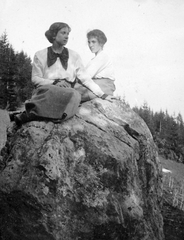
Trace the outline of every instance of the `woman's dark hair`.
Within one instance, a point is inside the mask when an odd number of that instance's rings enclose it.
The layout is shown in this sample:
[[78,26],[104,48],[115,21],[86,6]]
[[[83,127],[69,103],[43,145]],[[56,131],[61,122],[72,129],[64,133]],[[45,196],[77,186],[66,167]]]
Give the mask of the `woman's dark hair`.
[[95,29],[87,33],[87,37],[88,39],[92,37],[93,37],[97,38],[98,42],[103,45],[107,42],[107,38],[104,33],[100,30],[99,29]]
[[52,43],[54,42],[54,38],[55,38],[59,30],[66,27],[70,30],[68,31],[71,31],[71,29],[68,24],[60,22],[55,22],[57,23],[53,23],[50,27],[45,33],[45,35],[49,42]]

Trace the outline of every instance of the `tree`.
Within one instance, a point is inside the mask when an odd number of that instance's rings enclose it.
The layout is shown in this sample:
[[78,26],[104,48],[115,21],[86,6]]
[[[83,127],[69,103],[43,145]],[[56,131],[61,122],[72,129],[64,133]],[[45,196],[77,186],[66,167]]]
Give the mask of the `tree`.
[[4,33],[1,37],[0,42],[0,107],[4,108],[6,106],[7,102],[7,96],[8,98],[7,91],[8,73],[8,68],[9,68],[8,64],[9,56],[9,44],[7,39],[7,35],[5,31]]
[[9,110],[16,110],[26,99],[30,97],[33,89],[33,85],[31,81],[31,71],[32,67],[31,64],[31,60],[23,51],[15,53],[13,47],[9,44],[8,39],[6,32],[0,37],[0,108],[6,108]]
[[15,75],[16,87],[15,89],[17,97],[17,100],[20,104],[30,97],[32,93],[33,88],[33,84],[31,81],[31,73],[32,69],[31,60],[22,50],[21,52],[16,54],[16,73]]
[[154,134],[154,126],[153,117],[153,113],[148,106],[147,102],[144,102],[143,106],[139,108],[137,107],[133,108],[133,110],[141,116],[148,126],[152,134]]
[[159,151],[159,153],[163,155],[164,157],[179,161],[184,163],[184,125],[183,120],[181,114],[180,115],[179,113],[177,117],[173,116],[170,116],[167,111],[165,112],[161,111],[159,112],[153,113],[148,106],[149,105],[145,102],[140,108],[136,107],[132,109],[141,116],[144,120],[148,126],[153,136],[155,142],[158,147]]

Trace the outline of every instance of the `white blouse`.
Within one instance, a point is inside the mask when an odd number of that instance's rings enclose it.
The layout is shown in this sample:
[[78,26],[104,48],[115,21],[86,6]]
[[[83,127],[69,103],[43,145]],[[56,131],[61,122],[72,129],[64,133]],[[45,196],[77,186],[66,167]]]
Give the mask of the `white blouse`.
[[97,84],[93,81],[89,75],[85,70],[80,57],[79,54],[74,51],[70,49],[68,49],[69,53],[68,65],[67,70],[64,69],[61,63],[59,58],[58,57],[56,61],[52,66],[48,67],[47,64],[47,53],[48,49],[46,48],[37,52],[36,53],[34,57],[32,69],[32,82],[37,85],[39,86],[53,83],[55,79],[65,79],[70,82],[74,82],[76,78],[80,79],[83,84],[88,88],[96,95],[100,97],[104,94],[104,93]]
[[111,60],[106,53],[103,50],[97,54],[87,65],[85,68],[87,72],[90,76],[92,78],[108,78],[112,80],[115,80],[113,64]]

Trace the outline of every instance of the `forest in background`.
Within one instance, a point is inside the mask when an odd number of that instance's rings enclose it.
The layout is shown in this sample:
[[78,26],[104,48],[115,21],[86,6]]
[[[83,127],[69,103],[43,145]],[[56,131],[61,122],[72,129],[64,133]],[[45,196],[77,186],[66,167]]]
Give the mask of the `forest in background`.
[[[12,111],[16,110],[21,107],[25,100],[30,98],[34,87],[31,81],[32,62],[29,56],[22,51],[17,53],[13,48],[11,44],[9,43],[6,31],[0,38],[0,109],[6,109]],[[182,115],[178,113],[178,116],[170,116],[167,111],[153,112],[150,108],[146,102],[140,107],[133,107],[133,110],[145,121],[149,128],[152,134],[160,155],[167,159],[169,159],[184,163],[184,125]],[[128,105],[124,99],[121,100]]]
[[176,116],[170,116],[167,111],[153,112],[150,108],[147,103],[144,103],[143,106],[139,107],[133,107],[133,110],[145,121],[151,132],[154,140],[158,148],[159,155],[160,155],[165,158],[168,159],[174,160],[178,162],[184,163],[184,125],[183,121],[182,116],[180,113]]
[[31,81],[31,69],[32,71],[31,59],[23,51],[19,52],[15,52],[12,46],[8,41],[8,37],[6,31],[0,38],[0,108],[9,110],[13,111],[20,107],[24,101],[30,97],[33,89],[33,85]]

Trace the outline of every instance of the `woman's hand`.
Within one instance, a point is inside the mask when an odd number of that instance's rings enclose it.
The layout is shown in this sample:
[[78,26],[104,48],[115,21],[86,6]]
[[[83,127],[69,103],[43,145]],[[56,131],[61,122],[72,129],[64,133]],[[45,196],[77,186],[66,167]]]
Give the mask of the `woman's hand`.
[[104,99],[111,102],[113,102],[113,100],[116,100],[116,97],[114,96],[109,95]]
[[63,87],[63,88],[67,88],[71,87],[71,85],[65,81],[61,81],[57,83],[56,86]]
[[55,85],[58,84],[61,80],[62,79],[55,79],[53,83],[51,84]]
[[55,86],[66,88],[71,87],[70,83],[69,83],[64,79],[56,79],[53,83],[53,85],[57,85]]
[[116,97],[110,95],[104,94],[100,97],[104,100],[108,100],[106,101],[114,102],[112,101],[116,99]]

